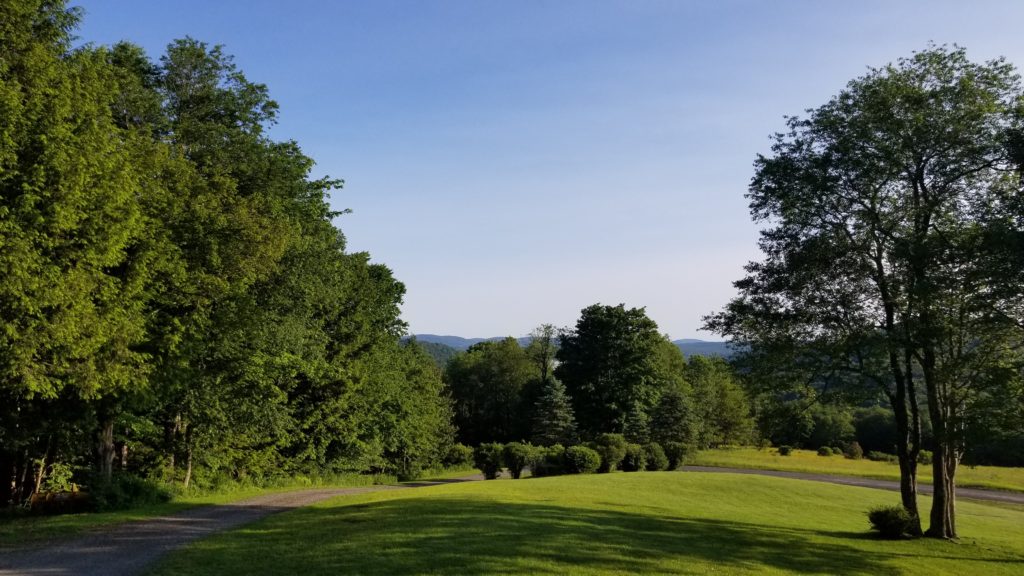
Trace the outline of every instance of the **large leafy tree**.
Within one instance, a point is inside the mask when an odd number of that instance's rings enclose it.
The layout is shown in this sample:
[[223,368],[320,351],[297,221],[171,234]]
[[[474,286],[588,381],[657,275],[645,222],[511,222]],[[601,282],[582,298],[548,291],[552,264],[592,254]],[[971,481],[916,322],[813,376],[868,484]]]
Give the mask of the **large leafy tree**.
[[928,535],[954,538],[955,472],[964,448],[964,424],[976,399],[1021,376],[1005,369],[1021,340],[1020,255],[1010,255],[1005,246],[1020,246],[1022,227],[1020,164],[1013,145],[1018,128],[1021,87],[1012,66],[1001,60],[980,64],[969,61],[964,50],[936,46],[856,79],[824,106],[788,120],[788,132],[776,136],[772,155],[758,158],[749,196],[752,216],[765,225],[760,244],[766,260],[748,265],[748,275],[736,284],[741,295],[708,321],[711,328],[751,346],[749,356],[759,357],[770,371],[813,380],[818,387],[875,385],[888,399],[896,420],[904,507],[916,514],[916,456],[922,438],[918,398],[924,397],[935,437],[934,494]]
[[454,403],[455,417],[460,441],[467,444],[495,441],[502,442],[522,440],[529,436],[531,402],[529,388],[537,384],[540,372],[535,362],[514,338],[509,337],[499,341],[481,342],[470,347],[467,352],[455,357],[449,362],[445,374]]
[[574,329],[562,334],[556,356],[559,363],[554,373],[565,385],[570,395],[580,431],[584,436],[591,437],[604,432],[624,432],[627,426],[647,417],[664,389],[673,384],[683,382],[684,359],[678,349],[659,333],[656,323],[648,317],[642,308],[627,309],[624,305],[610,306],[596,304],[583,309]]

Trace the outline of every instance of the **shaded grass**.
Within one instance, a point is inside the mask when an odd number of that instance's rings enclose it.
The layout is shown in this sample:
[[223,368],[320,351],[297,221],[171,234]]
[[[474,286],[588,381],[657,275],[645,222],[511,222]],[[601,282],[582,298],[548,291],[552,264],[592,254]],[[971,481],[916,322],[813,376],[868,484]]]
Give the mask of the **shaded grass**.
[[82,532],[131,521],[174,514],[194,507],[229,503],[261,495],[314,487],[320,488],[365,486],[393,481],[393,477],[350,474],[339,474],[316,480],[305,477],[276,481],[273,487],[231,484],[212,491],[194,491],[176,496],[169,502],[138,507],[126,510],[55,515],[36,515],[19,513],[0,515],[0,551],[10,548],[37,545],[47,542],[71,537]]
[[961,532],[969,536],[958,544],[929,540],[891,542],[874,539],[868,532],[865,510],[876,505],[896,503],[891,492],[786,479],[725,474],[677,473],[634,473],[447,485],[408,492],[388,492],[344,497],[301,510],[284,513],[239,530],[204,540],[166,558],[154,574],[450,574],[529,573],[554,574],[772,573],[787,574],[1024,574],[1024,512],[967,504],[960,506]]
[[[776,448],[762,449],[746,448],[724,448],[697,452],[689,463],[694,465],[745,468],[852,476],[899,481],[899,469],[896,463],[870,461],[865,459],[853,460],[836,455],[826,457],[820,456],[814,451],[802,450],[793,450],[790,456],[780,456]],[[971,467],[962,465],[957,469],[957,486],[1024,492],[1024,468],[981,466]],[[920,465],[918,475],[919,483],[931,484],[931,465]]]

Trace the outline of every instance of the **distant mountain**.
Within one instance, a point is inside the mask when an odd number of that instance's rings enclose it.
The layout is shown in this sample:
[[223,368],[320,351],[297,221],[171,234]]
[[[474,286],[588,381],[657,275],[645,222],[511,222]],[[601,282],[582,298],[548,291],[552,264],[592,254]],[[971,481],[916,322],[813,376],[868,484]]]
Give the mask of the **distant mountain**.
[[434,361],[439,368],[445,368],[449,360],[453,357],[461,353],[461,351],[451,346],[445,344],[423,340],[417,338],[416,342]]
[[[488,341],[500,341],[506,337],[476,338],[465,338],[457,336],[445,335],[423,334],[415,334],[411,336],[416,338],[418,342],[428,342],[446,345],[460,351],[465,351],[471,346],[478,343]],[[516,339],[520,345],[525,346],[531,341],[531,337],[521,337]]]
[[[688,357],[692,355],[707,356],[717,356],[725,358],[729,358],[734,354],[726,342],[718,341],[705,341],[697,339],[680,339],[672,342]],[[465,338],[451,335],[415,334],[414,336],[418,342],[439,344],[460,351],[465,351],[471,346],[480,342],[501,340],[505,337],[477,338]],[[516,340],[523,346],[529,345],[531,337],[521,337]]]
[[687,358],[694,355],[703,356],[716,356],[728,359],[734,354],[734,350],[730,349],[728,343],[723,341],[705,341],[694,339],[680,339],[673,342],[683,353]]

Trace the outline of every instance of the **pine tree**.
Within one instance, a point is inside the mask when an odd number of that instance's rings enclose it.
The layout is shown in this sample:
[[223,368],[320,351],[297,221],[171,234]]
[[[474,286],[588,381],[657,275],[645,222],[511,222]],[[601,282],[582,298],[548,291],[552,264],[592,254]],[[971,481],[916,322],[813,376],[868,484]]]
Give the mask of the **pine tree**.
[[533,418],[533,440],[535,444],[547,446],[555,444],[568,445],[574,443],[576,436],[576,423],[572,407],[564,385],[552,376],[544,386],[536,403]]

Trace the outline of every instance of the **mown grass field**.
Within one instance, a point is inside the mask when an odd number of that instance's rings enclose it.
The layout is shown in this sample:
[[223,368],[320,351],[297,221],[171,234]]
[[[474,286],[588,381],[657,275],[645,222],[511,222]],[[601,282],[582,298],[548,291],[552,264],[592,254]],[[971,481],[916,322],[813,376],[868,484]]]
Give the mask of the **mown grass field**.
[[911,574],[1024,574],[1024,510],[964,502],[959,508],[961,543],[928,540],[882,541],[869,534],[864,511],[873,506],[897,503],[893,492],[786,479],[714,473],[667,472],[594,475],[456,484],[409,491],[377,493],[339,498],[305,509],[284,513],[238,530],[203,540],[166,558],[154,571],[155,575],[350,574],[478,574],[509,573],[566,574],[823,574],[846,575]]
[[[728,448],[700,451],[687,463],[697,465],[803,472],[862,477],[899,481],[899,466],[894,463],[870,461],[866,459],[854,460],[835,455],[826,457],[820,456],[814,451],[794,450],[787,456],[781,456],[776,448],[759,449],[749,447],[745,448]],[[957,486],[1024,492],[1024,468],[1015,468],[984,466],[973,467],[962,465],[957,469]],[[931,484],[931,465],[919,465],[918,474],[920,483]]]

